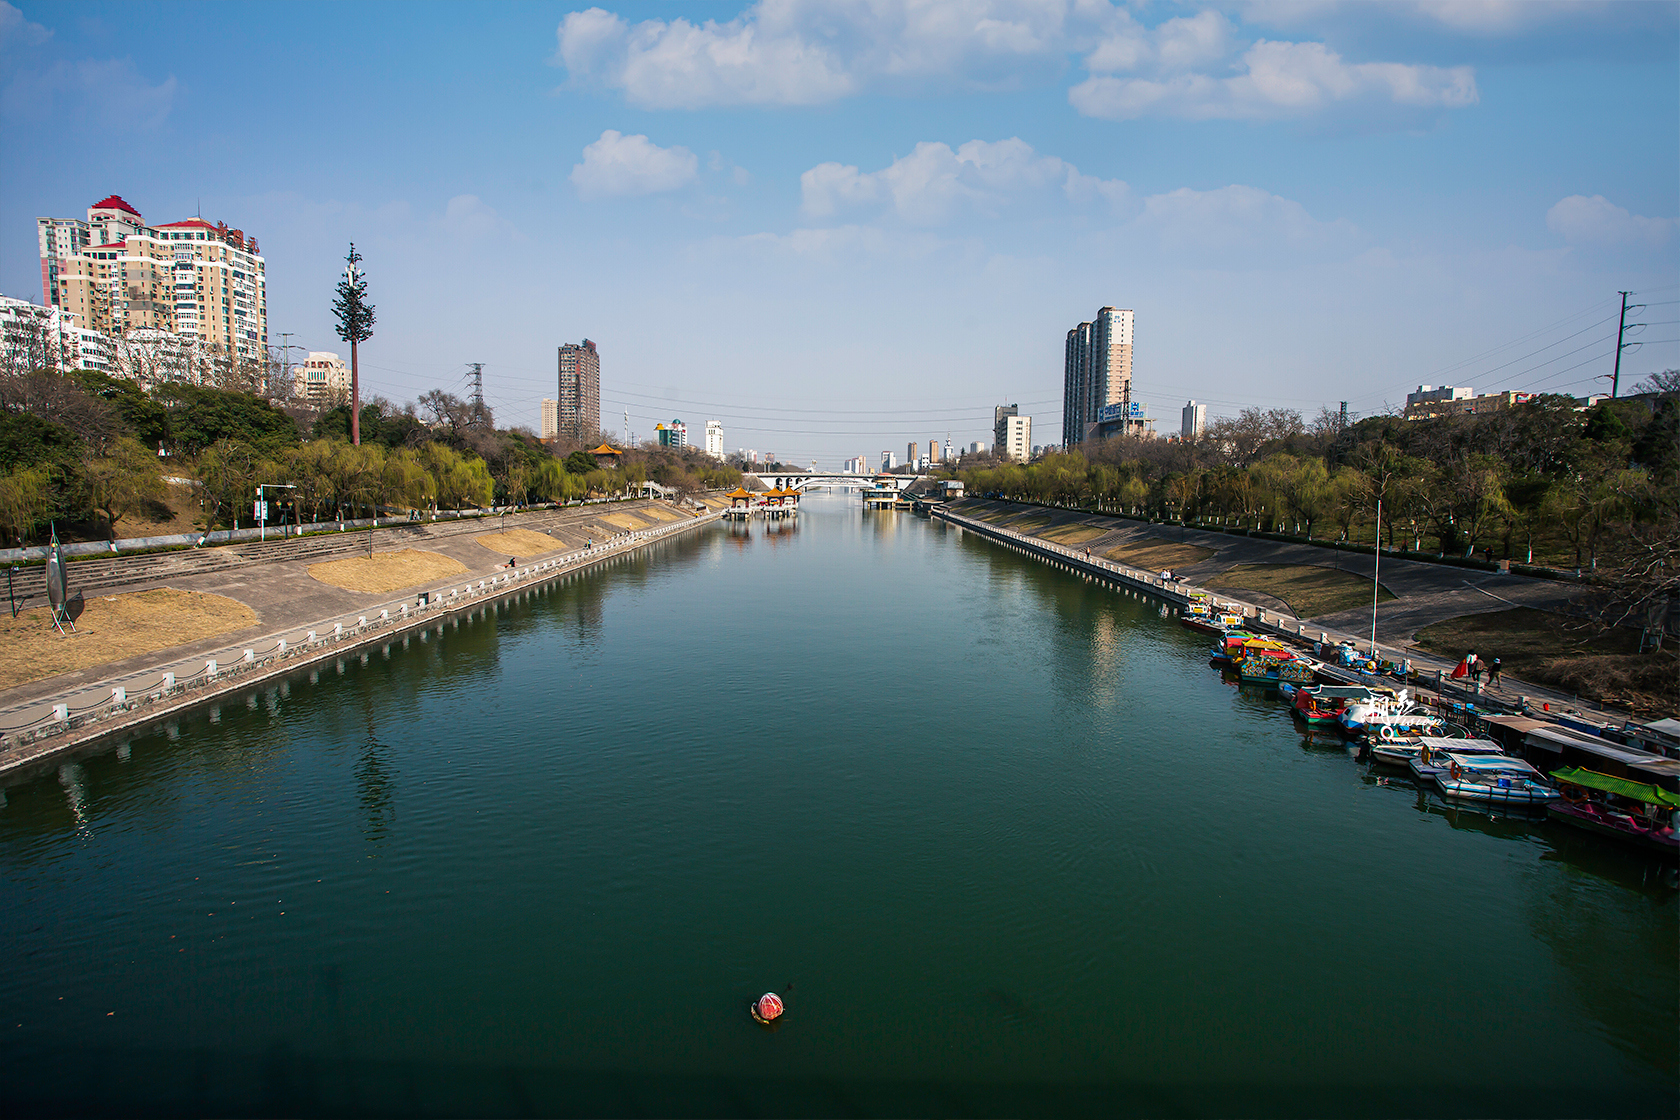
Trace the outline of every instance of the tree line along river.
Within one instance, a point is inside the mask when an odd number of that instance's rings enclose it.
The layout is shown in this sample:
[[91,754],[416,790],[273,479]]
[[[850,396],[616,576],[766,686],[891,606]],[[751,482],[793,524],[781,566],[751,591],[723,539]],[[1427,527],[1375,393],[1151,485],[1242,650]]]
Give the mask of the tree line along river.
[[[1207,664],[1204,639],[1163,618],[1158,605],[1049,569],[952,527],[816,496],[794,522],[711,526],[437,629],[254,690],[5,791],[0,814],[0,1022],[7,1111],[270,1114],[738,1114],[1669,1115],[1676,1100],[1680,991],[1674,882],[1637,853],[1518,817],[1454,809],[1409,783],[1369,772],[1336,743],[1302,738],[1275,697],[1226,684]],[[776,1032],[752,1024],[746,1006],[766,989],[784,993],[789,1009]]]

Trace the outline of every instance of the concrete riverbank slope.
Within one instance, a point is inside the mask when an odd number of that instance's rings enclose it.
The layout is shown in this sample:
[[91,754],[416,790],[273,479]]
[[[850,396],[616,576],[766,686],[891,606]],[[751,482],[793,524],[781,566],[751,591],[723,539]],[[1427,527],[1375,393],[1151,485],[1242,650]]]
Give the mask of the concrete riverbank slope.
[[[168,555],[176,566],[145,568],[143,575],[115,560],[83,584],[72,570],[71,590],[83,589],[96,609],[98,592],[118,594],[160,587],[224,596],[253,611],[257,621],[243,629],[200,639],[187,634],[167,648],[0,689],[0,776],[9,775],[222,694],[404,632],[434,626],[458,613],[626,554],[648,544],[716,520],[717,509],[702,511],[659,501],[629,501],[429,525],[383,528],[373,532],[373,557],[420,550],[447,562],[450,575],[395,591],[354,591],[317,577],[323,563],[369,554],[369,532],[354,533],[354,540],[312,538],[267,544],[259,557],[242,553],[200,560],[208,550]],[[525,545],[516,554],[508,541]]]
[[[1192,591],[1239,565],[1275,564],[1326,567],[1333,565],[1371,585],[1373,557],[1347,554],[1326,555],[1311,547],[1115,519],[1087,512],[971,498],[934,509],[935,516],[1072,571],[1145,592],[1180,607]],[[1439,670],[1449,673],[1455,664],[1418,648],[1412,639],[1419,628],[1454,617],[1521,606],[1558,610],[1568,607],[1571,586],[1506,574],[1482,573],[1384,557],[1380,584],[1395,596],[1377,610],[1378,647],[1383,656],[1397,663],[1406,658],[1427,678]],[[1370,645],[1372,607],[1367,605],[1313,618],[1299,619],[1281,602],[1221,589],[1214,592],[1221,600],[1242,602],[1258,627],[1284,634],[1326,635],[1330,641],[1353,640],[1363,649]],[[1508,676],[1498,687],[1484,685],[1476,695],[1481,704],[1515,708],[1522,697],[1559,707],[1584,707],[1576,697]],[[1184,563],[1139,565],[1110,558],[1114,554],[1171,558],[1174,545]],[[1602,710],[1606,720],[1626,719],[1628,713]],[[1161,579],[1163,567],[1170,567],[1176,579]]]

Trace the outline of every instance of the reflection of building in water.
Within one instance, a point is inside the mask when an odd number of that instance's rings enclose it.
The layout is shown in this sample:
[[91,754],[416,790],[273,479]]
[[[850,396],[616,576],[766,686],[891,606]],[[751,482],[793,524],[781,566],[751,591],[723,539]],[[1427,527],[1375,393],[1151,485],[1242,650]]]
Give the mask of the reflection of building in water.
[[393,780],[388,757],[389,750],[370,731],[361,757],[355,770],[359,801],[363,817],[363,833],[367,839],[376,843],[382,842],[394,816]]

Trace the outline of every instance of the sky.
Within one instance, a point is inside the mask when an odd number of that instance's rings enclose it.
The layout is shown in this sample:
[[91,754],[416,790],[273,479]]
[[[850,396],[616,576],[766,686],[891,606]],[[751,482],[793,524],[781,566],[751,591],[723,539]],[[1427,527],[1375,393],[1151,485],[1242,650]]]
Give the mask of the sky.
[[361,352],[364,391],[405,402],[434,387],[464,393],[467,362],[483,362],[485,394],[501,426],[537,426],[562,343],[593,339],[601,352],[604,428],[646,440],[656,422],[683,419],[697,444],[708,418],[723,421],[726,444],[824,468],[930,439],[989,442],[994,404],[1017,403],[1034,419],[1034,443],[1059,443],[1064,336],[1104,305],[1135,310],[1134,392],[1167,433],[1190,397],[1220,417],[1250,407],[1385,412],[1420,384],[1567,392],[1608,391],[1622,290],[1635,292],[1621,386],[1680,361],[1680,4],[1434,0],[1387,3],[1113,3],[1108,0],[767,0],[719,4],[0,3],[0,293],[40,301],[36,216],[81,217],[90,203],[116,192],[156,224],[201,213],[258,237],[268,268],[270,342],[339,351],[329,307],[349,241],[362,253],[379,324]]

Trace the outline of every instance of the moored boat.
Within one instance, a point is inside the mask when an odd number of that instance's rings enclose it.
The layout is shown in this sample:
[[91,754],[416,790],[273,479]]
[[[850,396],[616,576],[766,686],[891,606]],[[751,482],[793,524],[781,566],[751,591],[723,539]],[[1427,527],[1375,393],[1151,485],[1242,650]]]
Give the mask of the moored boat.
[[1438,760],[1448,751],[1481,755],[1501,755],[1505,753],[1502,747],[1491,740],[1434,736],[1418,736],[1386,741],[1380,740],[1369,748],[1371,762],[1402,767],[1410,767],[1415,777],[1425,781],[1432,780],[1437,763],[1429,762],[1430,758]]
[[1550,775],[1562,797],[1546,806],[1549,818],[1661,852],[1671,858],[1680,858],[1680,796],[1662,788],[1581,768],[1561,768]]
[[1246,641],[1256,639],[1259,635],[1237,628],[1222,631],[1221,641],[1210,652],[1210,660],[1221,665],[1234,663],[1235,652]]
[[1231,651],[1231,660],[1244,682],[1272,685],[1287,682],[1298,685],[1312,682],[1318,664],[1282,643],[1271,639],[1251,638],[1238,643]]
[[1434,735],[1445,729],[1446,721],[1414,702],[1405,688],[1396,692],[1385,688],[1371,689],[1372,699],[1349,701],[1338,717],[1338,721],[1346,732],[1353,736],[1363,735],[1390,740],[1406,736]]
[[1376,694],[1374,690],[1366,686],[1322,685],[1316,687],[1303,685],[1294,690],[1294,715],[1312,726],[1335,724],[1349,703],[1373,698]]
[[1445,797],[1507,805],[1545,805],[1560,798],[1558,791],[1546,783],[1543,775],[1527,761],[1503,755],[1481,755],[1444,750],[1438,759],[1431,753],[1430,778]]

